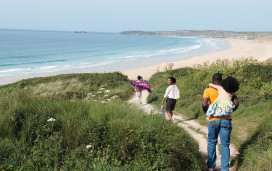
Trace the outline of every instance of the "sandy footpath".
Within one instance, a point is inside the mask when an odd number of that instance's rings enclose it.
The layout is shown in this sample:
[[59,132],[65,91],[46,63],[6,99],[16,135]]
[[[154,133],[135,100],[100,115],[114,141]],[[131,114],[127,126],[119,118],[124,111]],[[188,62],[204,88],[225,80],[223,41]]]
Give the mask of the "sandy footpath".
[[[173,69],[185,67],[192,67],[197,64],[202,64],[205,62],[212,62],[217,60],[218,59],[237,59],[245,57],[253,57],[261,61],[265,60],[272,57],[272,44],[266,42],[262,42],[251,40],[228,39],[227,39],[230,43],[232,47],[232,48],[228,50],[216,52],[210,54],[198,56],[189,59],[177,61],[178,62],[174,62],[173,61],[174,65]],[[136,79],[137,76],[140,75],[144,77],[144,79],[148,80],[151,76],[159,70],[159,71],[163,71],[165,66],[167,65],[167,63],[164,63],[150,67],[147,67],[130,70],[125,71],[121,72],[126,75],[131,79]]]

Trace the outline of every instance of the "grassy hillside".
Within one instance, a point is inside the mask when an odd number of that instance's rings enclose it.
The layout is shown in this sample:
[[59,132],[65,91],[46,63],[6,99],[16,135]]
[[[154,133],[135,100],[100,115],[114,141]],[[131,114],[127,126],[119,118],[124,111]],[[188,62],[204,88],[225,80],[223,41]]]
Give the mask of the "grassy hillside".
[[127,77],[119,73],[110,73],[108,74],[75,74],[25,80],[9,85],[0,87],[0,170],[203,170],[202,159],[198,151],[198,145],[184,130],[164,120],[161,116],[153,115],[147,115],[132,105],[128,105],[125,101],[132,95],[133,89],[129,86]]
[[270,171],[272,170],[272,124],[271,120],[268,120],[260,125],[256,132],[243,146],[241,151],[241,155],[237,157],[237,159],[233,161],[238,165],[237,170],[245,171],[252,170],[259,171],[263,170]]
[[[149,97],[148,101],[159,107],[162,98],[167,87],[167,80],[168,76],[173,76],[177,78],[177,85],[181,91],[181,99],[178,100],[177,104],[176,111],[184,114],[189,119],[194,119],[204,125],[209,125],[205,120],[205,114],[202,110],[201,106],[202,102],[202,97],[204,89],[208,87],[208,83],[212,81],[212,75],[218,72],[222,73],[224,77],[230,76],[230,75],[235,77],[241,82],[241,87],[237,94],[240,101],[240,108],[232,114],[233,120],[233,129],[231,137],[233,143],[239,148],[242,153],[249,153],[257,149],[259,153],[265,152],[265,148],[261,152],[261,148],[255,149],[261,143],[256,139],[256,135],[258,135],[259,126],[267,122],[271,123],[272,115],[272,68],[271,61],[269,61],[262,63],[252,59],[245,59],[241,60],[230,61],[226,60],[219,60],[211,64],[207,64],[199,65],[194,68],[183,68],[175,70],[169,70],[155,74],[150,80],[150,84],[154,88],[154,92]],[[269,140],[267,145],[271,151],[272,142],[271,141],[271,132],[268,131],[267,136]],[[241,154],[239,162],[243,157],[245,161],[249,161],[250,156]],[[271,153],[265,153],[260,157],[267,158],[271,157]],[[258,163],[257,167],[261,167],[262,163]],[[267,129],[271,131],[271,124]],[[249,145],[249,140],[254,143]],[[248,148],[252,149],[246,151],[244,151]]]

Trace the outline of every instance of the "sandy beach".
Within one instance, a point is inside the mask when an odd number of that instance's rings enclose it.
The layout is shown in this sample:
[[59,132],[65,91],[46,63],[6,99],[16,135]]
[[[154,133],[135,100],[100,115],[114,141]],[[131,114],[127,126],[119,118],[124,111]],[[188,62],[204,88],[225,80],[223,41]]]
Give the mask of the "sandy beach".
[[[218,51],[213,53],[194,57],[184,60],[177,61],[171,63],[174,63],[173,69],[184,67],[192,67],[197,64],[202,64],[205,62],[212,62],[218,59],[237,59],[245,57],[253,57],[261,61],[265,60],[272,57],[272,44],[270,43],[251,40],[230,39],[226,39],[231,45],[231,49],[222,51]],[[117,69],[121,66],[115,65],[110,65],[102,67],[98,70],[93,70],[93,68],[84,68],[80,69],[68,70],[56,72],[52,72],[38,73],[29,75],[25,75],[5,76],[0,77],[0,85],[3,85],[16,82],[25,79],[37,77],[43,77],[57,75],[61,74],[78,73],[88,73],[99,72],[103,73],[106,67],[111,67],[115,69],[113,70],[119,71],[128,76],[130,80],[134,80],[138,75],[142,75],[147,81],[155,73],[158,71],[163,71],[167,63],[163,63],[148,67],[140,67],[136,69],[126,70],[122,71],[121,69]]]
[[[263,42],[252,40],[227,39],[230,43],[232,47],[232,48],[228,50],[216,52],[210,54],[198,56],[193,57],[189,59],[173,62],[174,64],[173,69],[175,69],[185,67],[193,67],[193,66],[198,64],[202,64],[205,62],[213,62],[219,59],[236,59],[252,57],[258,60],[263,61],[267,59],[272,57],[272,44],[267,42]],[[159,71],[163,71],[164,67],[168,64],[167,63],[164,63],[150,67],[147,67],[130,70],[125,71],[121,72],[126,75],[131,79],[135,79],[138,75],[140,75],[144,77],[144,79],[149,80],[151,76],[159,70]]]

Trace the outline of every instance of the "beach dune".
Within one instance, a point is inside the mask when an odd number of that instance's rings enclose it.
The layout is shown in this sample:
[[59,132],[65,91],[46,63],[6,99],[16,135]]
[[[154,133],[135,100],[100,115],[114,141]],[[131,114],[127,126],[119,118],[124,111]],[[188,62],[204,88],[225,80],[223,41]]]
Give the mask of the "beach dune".
[[[192,67],[197,64],[202,64],[205,62],[213,62],[219,59],[236,59],[252,57],[258,60],[262,61],[267,60],[267,59],[272,57],[272,44],[267,42],[263,42],[254,40],[250,40],[230,39],[225,39],[229,41],[232,47],[228,50],[216,52],[209,54],[205,55],[197,56],[184,60],[177,61],[171,63],[174,63],[173,69],[175,69],[185,67]],[[126,75],[132,80],[136,79],[137,76],[140,75],[144,77],[144,79],[149,80],[151,76],[159,70],[159,71],[163,71],[164,67],[168,64],[166,63],[161,63],[161,64],[149,67],[140,68],[136,69],[123,71],[122,73]]]

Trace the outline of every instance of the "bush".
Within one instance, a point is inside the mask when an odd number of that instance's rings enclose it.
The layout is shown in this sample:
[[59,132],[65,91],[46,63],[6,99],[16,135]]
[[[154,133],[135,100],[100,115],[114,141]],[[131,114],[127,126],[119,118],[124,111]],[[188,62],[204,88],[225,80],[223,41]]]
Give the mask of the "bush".
[[[268,63],[262,63],[250,58],[246,59],[238,60],[231,61],[227,60],[219,60],[211,64],[206,63],[202,65],[198,65],[193,68],[182,68],[173,70],[173,75],[177,80],[177,85],[181,91],[181,97],[177,103],[177,111],[182,112],[189,118],[195,118],[195,116],[200,116],[200,120],[204,119],[204,114],[201,108],[202,97],[204,89],[208,87],[208,83],[212,82],[212,75],[218,72],[223,74],[223,77],[232,76],[238,79],[241,84],[240,89],[237,93],[240,103],[244,106],[257,106],[263,103],[268,103],[272,101],[272,66]],[[147,99],[156,105],[159,106],[165,90],[167,87],[167,80],[168,74],[165,72],[161,72],[153,75],[149,83],[155,89],[154,93]],[[263,110],[262,115],[267,115],[267,110]],[[233,113],[234,118],[237,112]],[[157,100],[153,100],[155,95]]]

